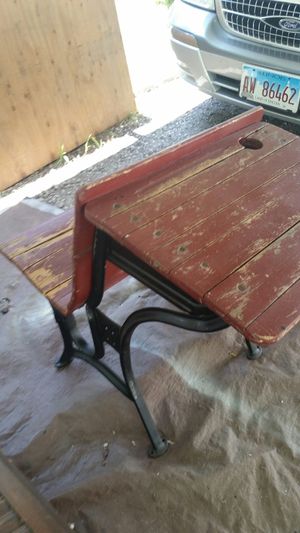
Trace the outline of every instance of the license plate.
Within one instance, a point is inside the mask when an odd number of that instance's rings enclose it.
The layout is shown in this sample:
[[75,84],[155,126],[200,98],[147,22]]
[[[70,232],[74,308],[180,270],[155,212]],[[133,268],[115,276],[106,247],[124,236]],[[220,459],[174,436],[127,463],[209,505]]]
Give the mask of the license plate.
[[242,70],[242,74],[239,96],[259,103],[278,108],[295,113],[298,111],[300,96],[300,77],[290,75],[285,73],[247,65],[243,65]]

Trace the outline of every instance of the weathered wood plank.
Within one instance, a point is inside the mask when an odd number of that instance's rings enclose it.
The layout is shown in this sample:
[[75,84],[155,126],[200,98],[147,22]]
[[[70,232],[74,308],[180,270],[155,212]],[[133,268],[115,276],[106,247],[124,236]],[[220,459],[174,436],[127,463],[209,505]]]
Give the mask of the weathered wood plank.
[[48,292],[72,277],[73,270],[72,263],[72,245],[70,242],[69,245],[64,248],[57,249],[53,254],[42,260],[25,270],[25,274],[30,280],[43,294],[47,294]]
[[193,280],[192,284],[197,290],[202,295],[229,274],[278,237],[300,219],[300,184],[299,179],[300,167],[297,165],[276,178],[253,191],[227,208],[208,219],[188,233],[164,247],[149,254],[149,261],[158,269],[170,275],[175,279],[181,280],[186,284]]
[[6,514],[0,516],[0,529],[1,533],[12,533],[21,523],[20,519],[18,517],[13,511],[9,510]]
[[[233,325],[242,331],[278,299],[283,294],[300,279],[300,222],[288,231],[226,279],[222,281],[204,297],[204,302],[223,316]],[[278,316],[277,322],[273,323],[273,329],[280,327],[280,320]]]
[[[178,214],[183,219],[193,217],[194,223],[198,216],[197,210],[201,210],[198,204],[202,194],[212,189],[219,195],[220,184],[255,161],[262,159],[265,155],[273,152],[293,140],[294,136],[267,124],[263,129],[247,136],[262,141],[263,145],[260,150],[250,150],[243,148],[239,151],[239,139],[242,133],[235,138],[229,146],[228,157],[224,157],[227,151],[219,151],[219,145],[213,153],[208,154],[206,161],[202,162],[200,167],[194,167],[191,159],[190,164],[190,173],[187,169],[182,175],[180,167],[175,169],[172,178],[168,180],[162,185],[153,187],[144,194],[140,195],[133,191],[129,191],[126,195],[127,199],[124,203],[122,212],[114,214],[111,218],[106,219],[105,207],[113,210],[113,204],[109,207],[110,198],[105,198],[98,216],[102,221],[104,228],[109,227],[109,231],[117,238],[128,237],[132,231],[143,227],[150,222],[169,212],[170,227]],[[237,187],[233,186],[231,194],[233,195]],[[88,214],[93,209],[92,205],[88,208]],[[178,212],[173,213],[177,206]],[[124,208],[126,204],[128,209]]]
[[51,239],[73,228],[74,222],[74,210],[71,209],[53,218],[50,220],[45,222],[39,226],[32,229],[24,234],[22,234],[16,239],[6,244],[1,245],[1,251],[7,258],[11,259],[38,246],[46,241]]
[[[249,205],[244,198],[243,206],[247,212],[249,208],[249,214],[232,228],[228,227],[224,220],[224,232],[220,237],[197,253],[169,274],[171,279],[176,279],[182,288],[190,285],[193,291],[202,299],[207,292],[265,248],[286,231],[300,220],[300,198],[299,165],[292,170],[286,172],[275,181],[260,188],[258,203],[254,193],[248,197]],[[254,209],[251,213],[251,202]]]
[[72,246],[73,242],[73,229],[68,231],[64,232],[53,238],[49,238],[44,241],[37,246],[33,247],[29,250],[14,257],[14,261],[17,266],[23,271],[29,268],[35,264],[45,259],[59,249],[63,250]]
[[[174,191],[179,190],[182,184],[193,177],[196,181],[201,172],[208,168],[212,167],[221,161],[226,160],[234,154],[247,151],[239,142],[240,137],[244,135],[248,137],[252,134],[256,137],[260,131],[266,129],[267,125],[258,124],[247,128],[241,132],[237,132],[223,139],[215,145],[206,147],[191,153],[181,160],[177,159],[168,167],[161,167],[159,171],[147,177],[147,181],[143,178],[137,183],[131,184],[125,187],[121,187],[117,192],[105,196],[101,201],[101,214],[99,214],[99,219],[104,220],[114,217],[114,222],[125,220],[127,221],[127,216],[137,215],[136,221],[141,222],[144,214],[143,207],[147,208],[146,200],[150,202],[149,211],[153,216],[153,203],[157,208],[157,200],[162,195],[170,193],[174,198],[175,194]],[[97,200],[90,202],[88,212],[92,212],[94,203],[95,203],[96,211],[93,216],[97,216]],[[110,219],[110,226],[112,222]]]
[[[252,194],[253,190],[257,189],[255,196],[259,204],[259,188],[269,181],[275,179],[278,174],[300,161],[300,139],[296,140],[272,154],[272,164],[270,165],[270,156],[263,158],[239,173],[230,174],[234,167],[234,163],[227,168],[228,180],[221,182],[217,187],[205,191],[191,200],[182,204],[177,201],[178,207],[157,218],[149,224],[125,236],[124,242],[128,242],[131,251],[144,250],[144,256],[153,264],[170,264],[171,269],[182,262],[202,248],[216,238],[219,233],[245,211],[247,206],[243,207],[243,202],[247,200],[247,195]],[[222,168],[220,171],[216,165],[216,175],[222,174]],[[147,247],[142,246],[146,241]]]
[[62,283],[51,289],[45,292],[45,295],[53,306],[59,310],[63,315],[67,314],[68,307],[71,299],[73,286],[73,280],[71,276]]
[[[277,341],[290,331],[295,326],[300,322],[300,281],[298,281],[291,287],[292,288],[279,296],[264,312],[245,328],[245,336],[257,344],[270,344]],[[276,330],[274,327],[276,324]]]

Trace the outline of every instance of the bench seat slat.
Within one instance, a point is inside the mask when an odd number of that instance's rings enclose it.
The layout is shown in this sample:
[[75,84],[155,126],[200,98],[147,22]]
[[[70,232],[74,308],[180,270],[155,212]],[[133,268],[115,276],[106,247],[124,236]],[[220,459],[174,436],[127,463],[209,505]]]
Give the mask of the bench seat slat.
[[74,224],[74,211],[71,209],[45,222],[29,231],[28,231],[12,241],[6,244],[1,245],[1,250],[9,259],[13,259],[17,256],[42,244],[73,228]]
[[73,268],[72,261],[72,254],[73,250],[72,243],[69,239],[68,244],[58,249],[53,253],[24,271],[26,275],[41,292],[46,295],[48,292],[72,277]]
[[1,246],[2,253],[18,267],[41,293],[47,297],[52,305],[61,311],[65,315],[70,312],[70,305],[72,297],[73,285],[73,235],[74,215],[73,208],[28,231],[12,241]]
[[54,288],[50,290],[45,294],[50,303],[63,314],[67,314],[68,308],[69,307],[72,295],[73,283],[72,277],[60,284]]
[[33,247],[29,250],[18,255],[14,257],[14,262],[20,269],[24,271],[50,256],[56,251],[58,246],[60,250],[71,247],[73,236],[73,231],[72,229],[53,237],[55,238],[48,239],[41,243],[37,246]]

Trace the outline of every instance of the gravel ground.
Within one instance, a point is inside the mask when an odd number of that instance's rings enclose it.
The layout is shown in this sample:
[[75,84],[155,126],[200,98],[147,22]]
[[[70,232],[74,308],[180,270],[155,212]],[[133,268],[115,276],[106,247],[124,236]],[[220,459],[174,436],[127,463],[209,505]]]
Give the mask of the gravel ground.
[[138,121],[129,121],[122,126],[124,127],[117,126],[111,129],[108,137],[124,135],[128,133],[136,138],[136,142],[123,150],[86,170],[64,183],[54,187],[42,193],[39,198],[49,203],[61,208],[70,208],[73,204],[73,199],[75,191],[81,186],[88,183],[93,182],[150,156],[172,145],[180,142],[212,126],[240,113],[242,111],[235,106],[230,106],[222,104],[212,99],[210,99],[149,135],[142,136],[135,132],[140,125],[147,120],[146,117],[138,117]]
[[[149,118],[139,114],[130,117],[114,127],[96,136],[102,147],[110,139],[130,135],[137,140],[128,147],[105,159],[64,182],[54,186],[35,197],[62,209],[66,209],[72,207],[74,203],[74,194],[79,187],[97,180],[148,157],[172,145],[180,142],[206,129],[224,121],[242,112],[241,108],[211,98],[153,132],[147,135],[142,135],[137,132],[138,128],[149,121]],[[58,163],[54,162],[25,179],[20,183],[0,193],[0,198],[5,196],[25,185],[47,174],[51,168],[57,167]],[[293,125],[272,120],[272,122],[300,135],[299,128]],[[84,154],[84,145],[67,154],[70,160]],[[93,151],[93,146],[89,149]]]

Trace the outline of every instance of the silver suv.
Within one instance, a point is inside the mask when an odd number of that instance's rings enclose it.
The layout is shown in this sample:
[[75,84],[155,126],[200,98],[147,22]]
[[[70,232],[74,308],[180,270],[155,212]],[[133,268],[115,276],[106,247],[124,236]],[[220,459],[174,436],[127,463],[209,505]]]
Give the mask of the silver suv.
[[300,98],[300,0],[291,3],[284,0],[175,0],[171,13],[171,43],[183,75],[189,80],[197,84],[201,90],[216,97],[247,107],[255,105],[263,105],[269,115],[292,122],[300,124],[299,102]]

